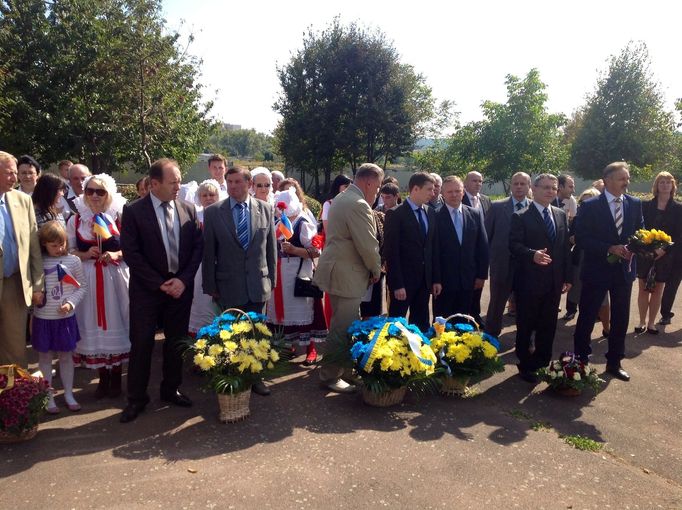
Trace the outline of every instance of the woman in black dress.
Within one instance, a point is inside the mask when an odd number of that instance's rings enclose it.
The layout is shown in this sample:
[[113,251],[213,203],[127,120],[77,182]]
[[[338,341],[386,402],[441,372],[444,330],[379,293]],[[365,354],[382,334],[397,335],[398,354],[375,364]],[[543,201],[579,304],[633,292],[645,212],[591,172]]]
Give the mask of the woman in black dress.
[[638,306],[639,310],[639,326],[634,329],[636,333],[658,334],[659,332],[655,325],[655,320],[660,308],[664,284],[670,277],[673,259],[672,251],[680,248],[676,245],[680,241],[681,225],[679,220],[682,216],[682,204],[677,203],[674,199],[677,189],[675,178],[669,172],[660,172],[655,178],[652,191],[654,196],[652,200],[642,202],[642,206],[645,228],[661,230],[670,235],[675,245],[665,250],[661,249],[657,251],[655,258],[638,255],[637,262],[637,273],[639,281]]

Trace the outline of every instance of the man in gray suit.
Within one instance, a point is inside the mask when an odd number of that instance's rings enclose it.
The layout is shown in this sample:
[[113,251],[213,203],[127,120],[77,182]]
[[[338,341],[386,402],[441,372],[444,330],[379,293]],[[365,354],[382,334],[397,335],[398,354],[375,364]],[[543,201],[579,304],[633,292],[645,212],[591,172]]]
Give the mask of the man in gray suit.
[[526,208],[529,202],[527,196],[530,188],[531,180],[529,174],[522,172],[517,172],[511,178],[511,191],[512,195],[508,198],[492,202],[491,206],[485,217],[485,225],[488,237],[490,257],[490,299],[485,322],[485,331],[494,336],[499,336],[502,328],[502,319],[506,303],[511,293],[513,280],[513,276],[510,265],[509,237],[512,214]]
[[[265,304],[275,286],[277,250],[272,206],[250,196],[248,192],[252,179],[248,168],[236,166],[227,170],[227,190],[229,197],[208,207],[204,214],[204,253],[202,271],[204,293],[212,296],[222,309],[232,308],[263,313]],[[253,392],[266,396],[271,392],[261,382],[252,387]]]

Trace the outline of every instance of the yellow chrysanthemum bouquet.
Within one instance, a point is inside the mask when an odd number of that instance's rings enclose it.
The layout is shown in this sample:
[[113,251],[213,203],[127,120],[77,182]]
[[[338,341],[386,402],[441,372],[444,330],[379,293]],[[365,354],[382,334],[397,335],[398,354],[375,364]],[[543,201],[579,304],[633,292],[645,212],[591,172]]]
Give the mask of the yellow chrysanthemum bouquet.
[[218,394],[234,394],[249,390],[254,383],[274,374],[281,367],[279,351],[272,345],[272,333],[265,323],[265,316],[252,312],[246,313],[234,310],[229,310],[217,316],[211,324],[205,326],[198,331],[196,339],[188,345],[195,366],[208,375],[209,379],[208,386]]
[[356,369],[363,382],[364,390],[376,394],[384,394],[393,390],[405,388],[409,386],[421,389],[428,386],[428,378],[434,374],[436,366],[436,358],[429,346],[429,341],[416,326],[408,324],[405,318],[375,317],[365,321],[355,321],[348,330],[351,337],[351,345],[350,352]]
[[477,381],[504,370],[504,365],[498,354],[500,345],[497,339],[486,333],[478,331],[473,325],[465,323],[457,323],[453,324],[444,319],[439,317],[434,325],[426,334],[430,339],[430,346],[443,369],[442,373],[445,378],[456,379],[467,382],[471,380]]
[[[645,257],[654,258],[656,250],[661,249],[666,249],[674,244],[670,235],[661,230],[653,229],[638,229],[628,240],[627,249],[631,252]],[[607,260],[611,263],[615,263],[623,259],[610,253]]]

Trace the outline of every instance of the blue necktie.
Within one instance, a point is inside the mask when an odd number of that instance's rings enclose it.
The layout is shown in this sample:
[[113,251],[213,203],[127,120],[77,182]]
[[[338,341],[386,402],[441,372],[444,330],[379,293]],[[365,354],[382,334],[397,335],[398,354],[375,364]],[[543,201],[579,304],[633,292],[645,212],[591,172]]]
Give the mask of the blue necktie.
[[247,220],[246,215],[246,205],[243,203],[237,203],[238,211],[238,217],[237,234],[239,241],[245,251],[248,249],[249,241],[249,236]]
[[461,245],[462,241],[462,229],[463,227],[462,222],[462,218],[461,213],[459,209],[454,209],[453,213],[454,217],[454,224],[457,236],[460,243]]
[[7,209],[7,205],[4,196],[0,201],[0,245],[2,246],[3,254],[3,277],[10,277],[16,270],[16,262],[17,256],[15,255],[16,251],[10,230],[10,226],[11,218]]
[[423,236],[426,237],[427,235],[427,229],[426,224],[424,220],[423,213],[424,213],[423,209],[420,207],[416,209],[417,214],[419,223],[422,231]]
[[544,222],[550,239],[554,244],[556,237],[556,233],[554,225],[551,218],[550,219],[548,208],[544,208],[543,213]]

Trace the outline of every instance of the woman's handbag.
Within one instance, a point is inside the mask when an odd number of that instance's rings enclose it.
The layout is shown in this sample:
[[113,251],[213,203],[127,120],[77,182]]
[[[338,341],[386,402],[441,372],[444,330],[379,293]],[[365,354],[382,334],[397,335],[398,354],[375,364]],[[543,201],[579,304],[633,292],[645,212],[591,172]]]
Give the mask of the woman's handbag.
[[[323,293],[312,281],[312,279],[303,278],[299,277],[302,266],[303,258],[301,258],[295,280],[294,289],[294,297],[315,298],[322,298]],[[314,259],[311,255],[310,259],[313,265],[313,275],[316,268]],[[310,257],[310,250],[306,248],[306,249]]]

